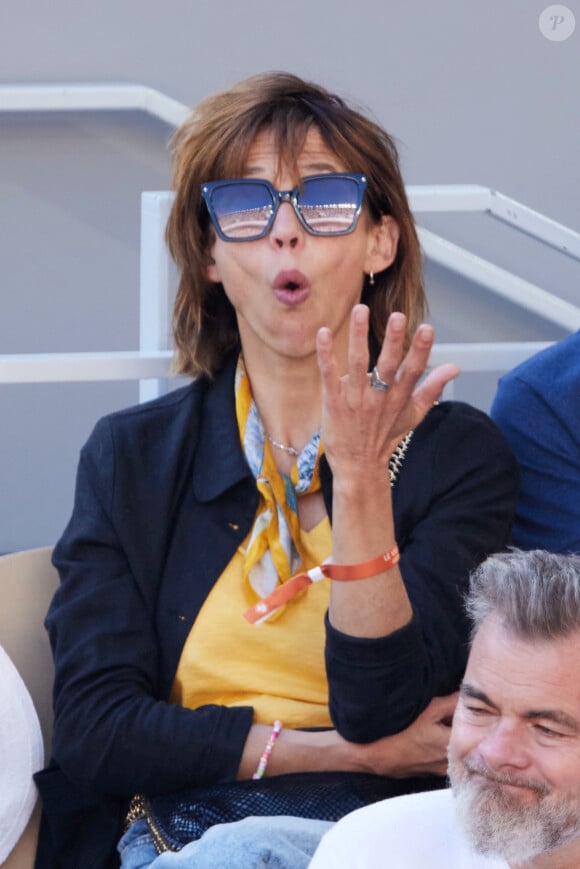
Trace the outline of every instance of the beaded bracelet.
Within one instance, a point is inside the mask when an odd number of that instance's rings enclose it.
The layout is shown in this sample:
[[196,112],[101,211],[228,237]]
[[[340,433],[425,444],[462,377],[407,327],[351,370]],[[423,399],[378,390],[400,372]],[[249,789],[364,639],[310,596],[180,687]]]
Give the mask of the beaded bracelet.
[[261,779],[264,775],[273,747],[282,729],[282,725],[281,721],[277,720],[273,723],[273,728],[263,753],[259,761],[256,771],[252,777],[254,780]]

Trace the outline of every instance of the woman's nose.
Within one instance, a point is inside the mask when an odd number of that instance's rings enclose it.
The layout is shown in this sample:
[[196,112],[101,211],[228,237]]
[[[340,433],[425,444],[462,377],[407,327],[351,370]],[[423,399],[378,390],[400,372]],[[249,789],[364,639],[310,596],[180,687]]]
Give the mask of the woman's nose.
[[287,202],[282,202],[279,206],[270,234],[270,238],[273,244],[280,248],[287,247],[294,249],[300,245],[303,239],[304,229],[299,220],[291,203]]

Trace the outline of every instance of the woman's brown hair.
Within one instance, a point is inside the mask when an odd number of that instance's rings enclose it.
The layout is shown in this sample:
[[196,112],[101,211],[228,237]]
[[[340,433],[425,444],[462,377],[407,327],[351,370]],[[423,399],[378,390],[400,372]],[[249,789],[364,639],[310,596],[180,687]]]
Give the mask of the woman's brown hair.
[[371,221],[379,221],[382,214],[392,215],[401,230],[394,264],[374,277],[374,286],[366,278],[361,299],[371,311],[369,343],[372,365],[376,362],[389,314],[396,310],[407,314],[409,336],[424,317],[426,305],[422,281],[420,248],[399,168],[397,149],[391,136],[376,123],[322,87],[281,71],[256,75],[201,102],[172,138],[174,161],[173,187],[176,193],[165,237],[180,274],[173,319],[177,372],[196,376],[202,374],[212,377],[222,366],[229,354],[240,349],[240,339],[234,310],[221,284],[208,281],[207,272],[214,236],[207,209],[201,197],[201,183],[242,176],[248,152],[258,133],[270,129],[282,162],[294,168],[311,125],[318,129],[325,143],[351,172],[364,174],[368,180],[364,206]]

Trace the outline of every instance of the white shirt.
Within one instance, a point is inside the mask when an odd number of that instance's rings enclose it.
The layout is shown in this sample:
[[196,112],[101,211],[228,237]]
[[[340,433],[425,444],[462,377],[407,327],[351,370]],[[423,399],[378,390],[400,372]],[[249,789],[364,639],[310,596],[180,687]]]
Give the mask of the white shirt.
[[445,789],[393,798],[360,809],[346,816],[325,834],[308,869],[405,869],[510,869],[503,859],[487,857],[474,852],[455,819],[451,789]]
[[27,824],[35,805],[37,794],[32,775],[44,766],[44,754],[42,736],[39,722],[33,702],[23,681],[4,649],[0,645],[0,865],[4,863],[18,841]]

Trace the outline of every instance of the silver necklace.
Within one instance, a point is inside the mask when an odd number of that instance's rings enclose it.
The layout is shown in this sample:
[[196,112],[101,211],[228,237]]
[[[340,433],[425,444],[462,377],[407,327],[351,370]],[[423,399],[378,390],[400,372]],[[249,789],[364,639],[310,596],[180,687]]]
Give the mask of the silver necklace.
[[268,441],[275,447],[295,457],[299,457],[300,451],[290,446],[288,446],[277,441],[269,435],[267,435]]
[[[397,445],[390,458],[388,468],[391,486],[394,486],[402,466],[404,457],[407,451],[413,433],[412,429],[401,442]],[[269,435],[267,435],[268,441],[275,447],[295,457],[299,455],[301,451],[277,441]]]

